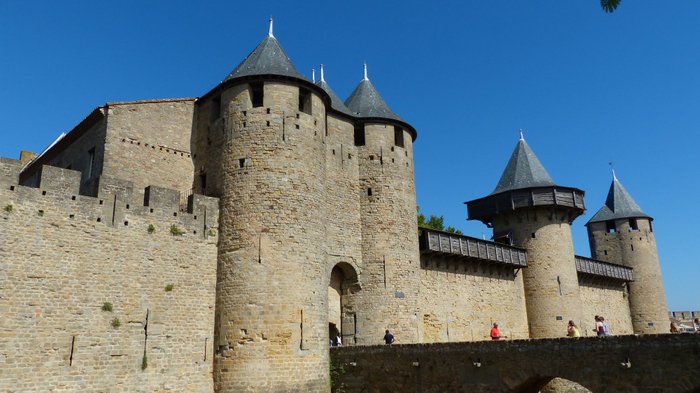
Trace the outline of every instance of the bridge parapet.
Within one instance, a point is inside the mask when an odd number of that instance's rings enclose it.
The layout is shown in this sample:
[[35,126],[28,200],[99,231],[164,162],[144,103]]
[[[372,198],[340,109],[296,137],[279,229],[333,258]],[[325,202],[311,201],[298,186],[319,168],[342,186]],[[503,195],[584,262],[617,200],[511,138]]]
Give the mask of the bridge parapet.
[[341,347],[331,349],[331,360],[334,370],[335,392],[413,391],[420,392],[536,392],[554,377],[563,378],[578,383],[594,392],[695,392],[700,388],[700,334],[658,335],[518,340],[506,341]]

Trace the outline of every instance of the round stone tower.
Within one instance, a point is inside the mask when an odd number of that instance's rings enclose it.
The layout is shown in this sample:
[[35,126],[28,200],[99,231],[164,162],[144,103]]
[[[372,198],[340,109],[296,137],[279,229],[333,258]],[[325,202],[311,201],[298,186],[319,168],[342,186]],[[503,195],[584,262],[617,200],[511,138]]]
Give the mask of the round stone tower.
[[299,74],[269,29],[270,33],[240,65],[216,88],[201,99],[199,120],[209,117],[207,132],[208,158],[198,157],[216,175],[209,179],[208,189],[216,190],[220,197],[220,226],[215,337],[214,379],[216,392],[264,391],[277,392],[323,392],[329,389],[328,361],[327,304],[328,275],[326,261],[324,186],[325,150],[324,143],[326,108],[331,103],[328,94]]
[[364,77],[346,101],[346,105],[356,117],[354,139],[357,149],[361,198],[360,203],[362,227],[362,270],[360,280],[363,289],[357,294],[358,315],[357,344],[380,344],[386,328],[391,330],[397,341],[403,343],[419,342],[420,336],[420,327],[418,323],[419,254],[412,144],[416,137],[415,129],[391,111],[367,76],[367,69],[365,64]]
[[495,190],[486,197],[468,202],[468,219],[477,219],[492,227],[495,240],[525,248],[528,253],[528,267],[522,270],[530,337],[535,338],[560,337],[566,334],[567,320],[581,321],[581,314],[579,290],[570,225],[584,211],[583,190],[555,185],[551,178],[522,136],[518,143]]
[[628,284],[630,311],[634,333],[639,334],[649,334],[668,333],[668,312],[652,224],[653,218],[645,214],[619,181],[613,171],[613,180],[605,204],[587,224],[592,258],[624,265],[633,268],[633,281]]

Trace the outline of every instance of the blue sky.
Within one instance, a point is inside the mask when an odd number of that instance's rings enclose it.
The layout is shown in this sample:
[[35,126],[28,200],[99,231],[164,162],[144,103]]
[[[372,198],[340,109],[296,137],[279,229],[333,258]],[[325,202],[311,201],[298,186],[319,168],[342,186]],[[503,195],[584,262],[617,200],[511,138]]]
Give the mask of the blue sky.
[[479,222],[467,222],[464,202],[492,192],[518,139],[518,129],[524,129],[525,137],[557,184],[585,189],[588,211],[572,225],[576,254],[590,256],[584,223],[603,205],[611,180],[608,162],[613,161],[619,179],[653,221],[670,310],[700,310],[697,282],[700,275],[700,248],[686,243],[695,238],[699,215],[694,208],[700,191],[698,147],[700,142],[700,9],[695,4],[624,0],[617,13],[604,14],[597,0],[569,2],[537,1],[381,2],[237,2],[147,1],[94,2],[18,1],[0,1],[0,156],[17,158],[20,148],[39,152],[61,132],[68,131],[95,107],[111,101],[201,96],[215,86],[266,36],[269,15],[275,17],[275,34],[301,73],[310,77],[312,67],[324,62],[327,82],[344,99],[362,78],[362,62],[368,62],[369,76],[392,109],[416,128],[415,165],[418,202],[423,212],[445,215],[445,222],[477,238],[490,231]]

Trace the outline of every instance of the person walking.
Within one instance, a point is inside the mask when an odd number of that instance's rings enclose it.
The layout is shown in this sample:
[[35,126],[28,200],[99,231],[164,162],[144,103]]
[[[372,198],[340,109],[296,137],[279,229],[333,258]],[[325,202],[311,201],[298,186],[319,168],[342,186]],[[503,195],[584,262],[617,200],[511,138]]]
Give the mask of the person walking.
[[383,339],[387,345],[393,344],[395,340],[393,335],[392,335],[388,329],[387,329],[383,338]]
[[570,337],[582,337],[578,328],[575,324],[573,320],[568,321],[567,332],[567,336]]
[[494,322],[492,328],[490,332],[490,336],[492,340],[499,340],[507,338],[507,336],[501,336],[498,323]]

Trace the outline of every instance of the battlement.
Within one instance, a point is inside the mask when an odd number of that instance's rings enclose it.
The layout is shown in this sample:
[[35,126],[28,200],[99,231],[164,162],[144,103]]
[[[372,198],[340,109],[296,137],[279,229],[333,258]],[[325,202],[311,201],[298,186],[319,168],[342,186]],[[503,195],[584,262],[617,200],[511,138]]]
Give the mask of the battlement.
[[[173,235],[184,236],[197,236],[203,239],[211,238],[215,239],[218,231],[218,199],[196,194],[187,195],[186,204],[181,203],[181,191],[153,186],[146,187],[143,205],[133,205],[134,187],[130,181],[103,176],[97,179],[97,197],[79,195],[81,174],[77,171],[44,165],[40,169],[38,187],[18,185],[19,164],[16,160],[1,159],[0,166],[1,203],[10,210],[16,210],[21,214],[38,214],[42,216],[66,215],[71,220],[81,219],[113,226],[129,227],[130,223],[141,222],[148,227],[162,226],[162,230],[169,230]],[[23,211],[33,207],[35,212]]]

